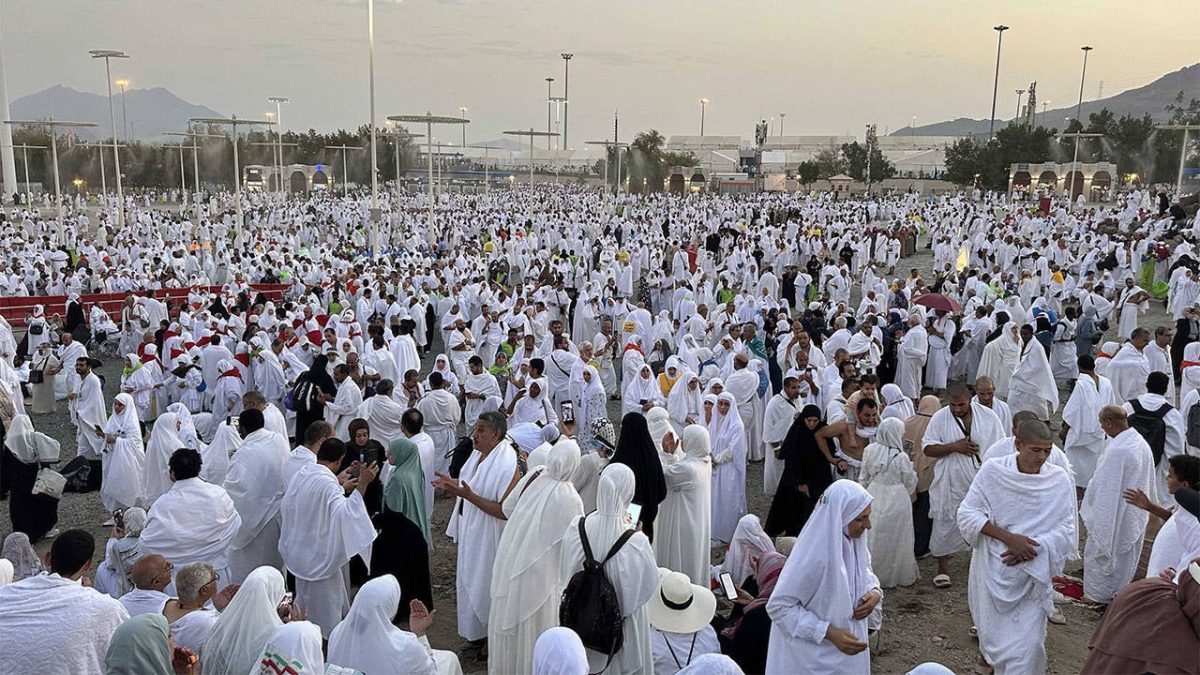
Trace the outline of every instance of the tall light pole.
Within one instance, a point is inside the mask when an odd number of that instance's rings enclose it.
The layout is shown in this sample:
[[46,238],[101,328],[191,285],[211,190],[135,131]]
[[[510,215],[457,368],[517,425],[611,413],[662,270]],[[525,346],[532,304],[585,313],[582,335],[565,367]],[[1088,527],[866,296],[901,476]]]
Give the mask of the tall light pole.
[[1020,117],[1021,103],[1022,98],[1025,91],[1024,89],[1016,89],[1017,99],[1017,103],[1015,115],[1014,120],[1014,124],[1016,124]]
[[242,177],[239,163],[238,140],[238,126],[265,125],[270,123],[263,120],[245,120],[232,117],[228,118],[193,118],[188,122],[212,125],[226,125],[231,127],[231,139],[233,146],[234,178],[234,187],[236,218],[237,237],[240,241],[243,227],[243,209],[241,197],[241,189]]
[[43,125],[49,128],[50,134],[54,185],[58,220],[61,225],[63,217],[62,199],[58,163],[57,140],[56,129],[60,127],[96,127],[95,123],[58,121],[51,119],[47,121],[22,121],[4,120],[5,125]]
[[573,55],[572,53],[562,52],[561,56],[564,61],[564,75],[563,114],[562,135],[560,147],[565,148],[569,147],[568,139],[569,101],[569,62]]
[[[552,84],[556,78],[550,77],[545,78],[547,85],[547,123],[546,132],[549,134],[552,130],[552,115],[555,102],[552,90]],[[547,149],[551,150],[552,137],[547,135]]]
[[[462,133],[461,138],[463,147],[466,147],[466,140],[465,136],[466,128],[468,124],[466,123],[461,125],[462,129]],[[460,116],[465,119],[468,108],[465,106],[460,106],[459,108]]]
[[423,137],[423,135],[417,134],[412,134],[399,129],[395,122],[389,119],[387,123],[391,130],[382,133],[383,136],[392,138],[394,143],[394,152],[396,191],[397,200],[399,198],[400,184],[400,141],[403,139],[411,139]]
[[[11,127],[0,123],[0,174],[3,178],[3,188],[0,192],[0,204],[6,195],[16,195],[18,191],[14,147]],[[0,47],[0,119],[7,119],[11,116],[6,73],[4,62],[3,49]],[[0,45],[4,43],[0,33]]]
[[[104,154],[107,147],[103,144],[82,143],[84,147],[92,148],[94,147],[99,149],[99,162],[102,186],[102,195],[107,195],[106,171],[105,167]],[[127,147],[123,145],[119,147]]]
[[[1049,99],[1042,101],[1042,122],[1044,125],[1045,119],[1045,115],[1047,111],[1047,108],[1050,103]],[[1036,110],[1035,113],[1036,115]]]
[[117,214],[117,226],[123,226],[125,206],[123,196],[122,178],[119,160],[118,143],[115,121],[115,105],[112,94],[112,83],[110,61],[114,58],[130,58],[124,52],[117,50],[92,50],[88,52],[93,59],[101,58],[105,60],[106,72],[106,81],[110,112],[110,121],[111,125],[118,205]]
[[782,137],[784,134],[784,119],[787,113],[781,112],[779,114],[780,118],[779,135]]
[[369,75],[370,85],[369,119],[370,141],[371,201],[371,208],[369,216],[371,228],[369,251],[374,259],[378,254],[378,225],[381,218],[378,195],[378,173],[377,140],[375,110],[374,54],[375,50],[373,0],[368,0]]
[[276,96],[269,96],[267,101],[276,105],[275,119],[276,131],[276,142],[278,157],[279,181],[279,191],[281,195],[285,193],[283,178],[283,154],[281,106],[284,103],[289,103],[290,99],[286,97]]
[[[524,136],[529,136],[530,188],[530,214],[532,217],[532,209],[534,190],[534,164],[533,157],[535,137],[548,134],[558,135],[551,132],[543,132],[535,131],[532,127],[528,130],[506,131],[502,132],[507,135]],[[566,147],[564,143],[563,147]]]
[[463,118],[440,116],[434,116],[430,111],[422,115],[400,115],[390,116],[386,119],[396,122],[413,123],[425,123],[427,128],[426,141],[428,164],[428,221],[427,242],[431,244],[435,243],[434,222],[435,211],[433,173],[433,149],[432,124],[466,124],[470,120]]
[[702,98],[699,100],[701,107],[700,132],[701,139],[704,135],[705,119],[705,112],[706,106],[709,102],[709,98]]
[[181,137],[189,137],[193,140],[191,147],[193,151],[193,172],[194,176],[193,185],[193,190],[198,193],[200,188],[200,179],[198,167],[198,137],[215,138],[223,138],[223,136],[212,134],[203,134],[198,132],[190,131],[185,133],[179,132],[167,132],[165,135]]
[[342,154],[343,182],[343,194],[348,196],[348,169],[347,150],[363,150],[363,146],[332,145],[323,147],[327,150],[340,150]]
[[1175,195],[1176,202],[1180,202],[1182,195],[1182,182],[1188,148],[1189,134],[1190,131],[1200,131],[1200,125],[1160,125],[1156,129],[1165,130],[1183,130],[1183,135]]
[[123,78],[113,82],[120,88],[122,103],[122,128],[126,144],[130,144],[130,132],[129,123],[127,115],[127,97],[126,93],[131,81]]
[[991,110],[989,129],[989,141],[993,138],[994,132],[995,112],[998,88],[998,77],[1000,62],[1002,35],[1004,31],[1009,29],[1009,26],[1001,24],[993,27],[998,34],[997,51],[992,105]]
[[1072,169],[1069,175],[1070,184],[1068,190],[1069,199],[1068,210],[1073,210],[1074,206],[1076,176],[1078,173],[1078,154],[1080,138],[1098,138],[1103,136],[1103,134],[1097,133],[1087,133],[1080,131],[1081,132],[1062,133],[1061,137],[1073,137],[1075,140],[1074,154],[1072,164]]
[[[47,146],[39,146],[23,144],[11,146],[5,146],[7,151],[18,149],[22,150],[24,171],[25,185],[25,204],[29,205],[31,197],[29,189],[30,182],[28,160],[28,151],[31,149],[46,149]],[[14,176],[12,189],[14,195],[18,194],[16,181]],[[6,124],[0,126],[7,130],[11,131],[11,127]],[[102,151],[104,146],[100,146]]]
[[1083,51],[1083,61],[1081,77],[1081,81],[1077,106],[1076,119],[1082,123],[1081,114],[1082,99],[1086,74],[1086,69],[1088,53],[1095,48],[1087,45],[1081,46],[1081,51]]

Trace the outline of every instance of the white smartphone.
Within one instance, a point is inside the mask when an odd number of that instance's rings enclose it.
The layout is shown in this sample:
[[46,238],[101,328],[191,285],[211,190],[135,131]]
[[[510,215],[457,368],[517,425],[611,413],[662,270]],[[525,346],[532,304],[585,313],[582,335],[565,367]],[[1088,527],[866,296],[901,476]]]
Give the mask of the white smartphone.
[[640,514],[642,508],[641,504],[631,503],[627,509],[627,513],[629,516],[631,524],[634,526],[639,522]]
[[733,581],[730,573],[722,573],[720,576],[720,583],[728,600],[735,600],[738,596],[737,589]]

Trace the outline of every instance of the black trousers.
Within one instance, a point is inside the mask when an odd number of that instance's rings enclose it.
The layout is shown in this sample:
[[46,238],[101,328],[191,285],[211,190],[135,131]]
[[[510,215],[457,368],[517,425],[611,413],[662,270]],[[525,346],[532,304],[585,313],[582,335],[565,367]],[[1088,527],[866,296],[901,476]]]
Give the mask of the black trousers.
[[914,547],[914,554],[918,557],[928,554],[930,550],[929,546],[932,530],[932,521],[929,515],[930,507],[929,492],[916,492],[916,499],[913,505]]

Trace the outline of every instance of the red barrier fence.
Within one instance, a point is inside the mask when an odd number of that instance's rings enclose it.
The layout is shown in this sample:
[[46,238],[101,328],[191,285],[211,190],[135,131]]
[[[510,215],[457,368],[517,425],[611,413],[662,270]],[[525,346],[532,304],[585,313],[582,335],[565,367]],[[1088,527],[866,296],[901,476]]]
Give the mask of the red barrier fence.
[[[26,316],[39,304],[44,306],[47,317],[58,314],[65,320],[67,296],[61,295],[48,296],[6,297],[0,298],[0,313],[16,331],[24,329]],[[104,293],[102,294],[82,294],[81,299],[85,321],[90,321],[90,310],[93,305],[98,304],[119,325],[121,307],[126,297],[126,293]],[[279,301],[290,286],[286,284],[250,284],[251,289],[261,293],[270,300]],[[185,302],[191,288],[156,289],[155,294],[156,299],[165,302],[169,300]],[[222,290],[222,286],[207,286],[206,291],[218,294]]]

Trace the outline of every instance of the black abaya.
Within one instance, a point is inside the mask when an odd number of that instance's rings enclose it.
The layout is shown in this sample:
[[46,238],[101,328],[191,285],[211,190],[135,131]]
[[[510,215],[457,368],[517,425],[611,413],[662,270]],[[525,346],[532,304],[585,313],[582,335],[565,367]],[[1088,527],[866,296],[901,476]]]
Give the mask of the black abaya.
[[639,521],[642,525],[642,532],[653,542],[653,525],[657,515],[659,505],[665,498],[667,491],[664,475],[658,452],[650,435],[645,417],[639,412],[630,412],[623,417],[619,440],[611,462],[628,465],[635,475],[635,492],[632,502],[641,506]]
[[[807,417],[820,417],[820,410],[815,405],[805,406],[790,428],[781,446],[781,458],[784,462],[784,468],[763,530],[771,537],[782,535],[797,536],[810,515],[817,501],[833,481],[831,466],[820,448],[814,430],[809,430],[804,422]],[[800,486],[806,486],[809,492],[807,496],[800,491]]]
[[38,463],[26,464],[10,456],[10,460],[6,465],[11,481],[10,486],[9,509],[12,529],[26,534],[34,544],[54,527],[58,520],[58,499],[45,495],[36,495],[32,493],[39,469]]
[[412,599],[421,600],[428,609],[433,610],[433,599],[430,578],[428,548],[420,528],[404,515],[389,509],[385,505],[380,513],[374,517],[373,522],[380,530],[372,548],[371,577],[393,574],[399,582],[402,595],[395,623],[407,622],[409,616],[409,605]]

